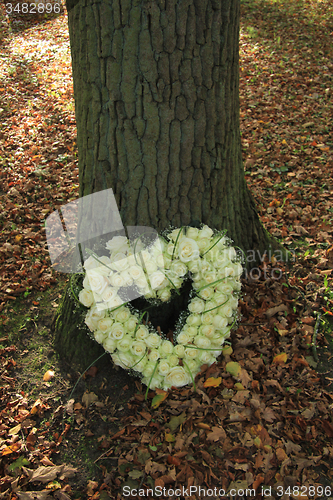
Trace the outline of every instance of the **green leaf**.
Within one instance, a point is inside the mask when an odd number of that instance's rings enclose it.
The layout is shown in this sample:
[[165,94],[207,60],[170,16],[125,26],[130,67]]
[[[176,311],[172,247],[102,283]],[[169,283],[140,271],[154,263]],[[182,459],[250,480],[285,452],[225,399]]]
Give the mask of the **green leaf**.
[[21,456],[8,467],[8,470],[11,471],[15,471],[15,469],[20,468],[21,468],[24,466],[30,466],[30,462],[25,458]]
[[149,445],[149,448],[153,451],[157,451],[157,447],[153,445]]
[[168,394],[166,391],[162,391],[155,395],[152,401],[151,406],[154,409],[156,409],[166,398]]
[[170,428],[171,432],[174,432],[177,428],[179,426],[187,419],[185,411],[181,415],[172,417],[170,420],[170,421],[166,426]]
[[226,371],[236,378],[239,378],[241,371],[241,367],[239,363],[235,362],[230,362],[226,364]]

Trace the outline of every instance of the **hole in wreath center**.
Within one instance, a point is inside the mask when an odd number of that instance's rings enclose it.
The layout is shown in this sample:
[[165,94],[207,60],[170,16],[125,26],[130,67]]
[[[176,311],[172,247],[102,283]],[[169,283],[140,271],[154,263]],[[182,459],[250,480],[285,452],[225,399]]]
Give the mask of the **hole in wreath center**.
[[[139,298],[132,301],[131,305],[142,312],[147,311],[149,315],[148,320],[155,328],[160,327],[165,337],[167,337],[170,331],[175,332],[176,326],[177,326],[180,314],[188,312],[188,305],[190,301],[190,294],[192,287],[190,282],[186,281],[179,290],[179,295],[174,292],[169,302],[161,302],[155,305],[143,298]],[[142,320],[147,321],[147,315]]]

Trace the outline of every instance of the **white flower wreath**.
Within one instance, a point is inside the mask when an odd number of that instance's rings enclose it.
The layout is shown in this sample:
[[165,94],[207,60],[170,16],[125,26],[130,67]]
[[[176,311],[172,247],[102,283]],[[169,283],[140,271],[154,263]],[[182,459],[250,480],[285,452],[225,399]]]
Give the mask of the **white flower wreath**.
[[[152,389],[159,388],[166,390],[172,387],[181,387],[192,382],[203,364],[211,365],[221,353],[223,344],[230,336],[230,331],[235,321],[242,269],[237,253],[223,233],[216,233],[206,225],[200,229],[192,227],[174,229],[164,237],[160,237],[150,246],[145,249],[139,240],[136,249],[132,250],[126,237],[116,236],[106,244],[110,257],[98,257],[92,254],[84,263],[86,274],[78,300],[89,309],[86,315],[85,322],[95,338],[111,356],[116,365],[132,370],[142,377],[142,382]],[[167,302],[189,276],[192,282],[193,296],[190,301],[183,322],[176,330],[173,343],[155,330],[151,325],[142,323],[145,312],[140,316],[128,303],[124,304],[124,290],[135,288],[141,296],[156,303]]]

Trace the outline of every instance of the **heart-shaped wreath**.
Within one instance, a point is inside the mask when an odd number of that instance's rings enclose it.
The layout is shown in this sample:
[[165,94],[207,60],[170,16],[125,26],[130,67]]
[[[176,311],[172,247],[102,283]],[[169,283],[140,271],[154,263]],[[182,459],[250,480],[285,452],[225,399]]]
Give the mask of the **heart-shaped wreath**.
[[[172,387],[180,387],[192,382],[203,364],[211,365],[222,352],[222,345],[230,336],[230,331],[236,319],[242,269],[241,260],[224,233],[216,233],[206,225],[200,228],[186,227],[174,229],[157,238],[151,245],[146,248],[138,238],[134,250],[125,236],[114,236],[105,246],[110,252],[110,257],[91,254],[84,264],[86,273],[78,300],[89,309],[84,320],[95,338],[111,356],[115,364],[131,371],[142,377],[142,382],[152,389],[159,388],[166,390]],[[142,296],[154,305],[170,302],[180,290],[185,280],[190,280],[192,287],[187,308],[180,315],[171,340],[163,335],[160,328],[155,329],[146,317],[147,311],[137,311],[129,301],[125,305],[124,292],[135,289]]]

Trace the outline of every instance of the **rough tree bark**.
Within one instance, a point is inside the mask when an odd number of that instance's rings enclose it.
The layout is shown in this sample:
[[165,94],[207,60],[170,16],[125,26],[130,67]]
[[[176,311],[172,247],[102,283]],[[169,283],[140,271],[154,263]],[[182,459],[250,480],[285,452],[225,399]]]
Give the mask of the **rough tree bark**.
[[[274,244],[260,222],[253,199],[246,185],[242,163],[239,117],[239,32],[240,0],[69,0],[67,4],[72,60],[78,143],[81,197],[108,188],[113,189],[124,225],[142,225],[161,230],[171,225],[178,227],[196,220],[218,229],[225,228],[236,244],[245,250],[256,249],[262,254]],[[58,347],[66,345],[67,352],[74,336],[71,318],[72,304],[67,300],[59,314],[56,329],[56,340]]]

